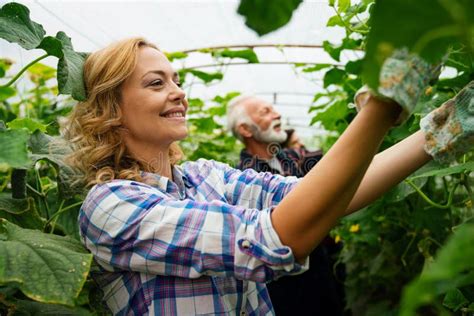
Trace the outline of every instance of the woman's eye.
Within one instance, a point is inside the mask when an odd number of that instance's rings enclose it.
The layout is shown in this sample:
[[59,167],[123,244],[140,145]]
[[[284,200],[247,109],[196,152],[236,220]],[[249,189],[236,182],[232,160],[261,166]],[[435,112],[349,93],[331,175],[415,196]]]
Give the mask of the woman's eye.
[[182,87],[182,83],[180,81],[176,81],[175,84],[179,87],[181,88]]
[[148,85],[153,86],[161,86],[163,84],[162,80],[155,80],[149,83],[151,84]]

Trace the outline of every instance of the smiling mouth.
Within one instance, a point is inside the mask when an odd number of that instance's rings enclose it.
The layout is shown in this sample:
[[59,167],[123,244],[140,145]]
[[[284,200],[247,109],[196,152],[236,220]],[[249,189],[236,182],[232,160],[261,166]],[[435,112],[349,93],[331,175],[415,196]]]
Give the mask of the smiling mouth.
[[162,117],[172,119],[183,119],[185,116],[185,112],[184,108],[180,107],[176,107],[178,108],[171,109],[159,115]]
[[170,113],[165,115],[161,115],[162,117],[169,118],[182,118],[184,117],[184,113],[180,112],[172,112],[174,113]]

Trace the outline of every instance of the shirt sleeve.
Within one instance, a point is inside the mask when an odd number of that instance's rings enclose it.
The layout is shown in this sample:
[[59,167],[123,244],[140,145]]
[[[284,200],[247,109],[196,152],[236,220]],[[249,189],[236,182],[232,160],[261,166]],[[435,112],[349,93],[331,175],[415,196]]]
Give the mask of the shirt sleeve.
[[270,216],[272,207],[261,210],[232,205],[221,201],[198,202],[189,199],[179,200],[171,198],[157,189],[142,183],[124,180],[120,180],[94,186],[91,190],[81,209],[79,217],[80,232],[84,243],[101,266],[108,271],[130,270],[144,273],[192,278],[208,275],[231,277],[258,282],[267,282],[284,275],[304,272],[308,267],[308,259],[303,266],[296,262],[290,248],[282,244],[272,225]]
[[[192,174],[205,174],[201,177],[202,182],[198,180],[193,183],[198,186],[207,186],[222,187],[224,191],[223,194],[229,204],[242,206],[248,208],[264,209],[274,207],[298,184],[299,180],[297,177],[291,176],[286,177],[268,172],[258,172],[252,169],[239,170],[231,167],[229,165],[216,161],[200,159],[196,162],[186,164],[185,169]],[[217,174],[217,177],[211,177],[210,174]]]

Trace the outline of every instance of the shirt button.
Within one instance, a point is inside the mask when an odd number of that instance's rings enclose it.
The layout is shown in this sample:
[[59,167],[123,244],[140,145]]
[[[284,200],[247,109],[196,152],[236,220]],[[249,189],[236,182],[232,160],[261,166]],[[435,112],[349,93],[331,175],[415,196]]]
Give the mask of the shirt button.
[[248,240],[244,240],[242,243],[242,247],[246,249],[250,248],[251,245],[249,241]]

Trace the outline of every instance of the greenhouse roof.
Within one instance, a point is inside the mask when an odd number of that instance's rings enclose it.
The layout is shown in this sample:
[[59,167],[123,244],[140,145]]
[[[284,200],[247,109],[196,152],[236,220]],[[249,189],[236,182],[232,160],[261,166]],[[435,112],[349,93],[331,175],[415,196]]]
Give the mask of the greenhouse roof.
[[[330,63],[334,62],[320,47],[325,39],[336,43],[344,37],[343,28],[326,28],[327,19],[334,15],[334,9],[328,6],[328,1],[304,1],[295,12],[290,22],[285,27],[260,38],[256,33],[245,26],[243,17],[236,13],[239,1],[187,1],[183,0],[165,1],[18,1],[30,8],[32,20],[42,24],[49,35],[62,31],[71,36],[75,51],[93,51],[121,38],[133,36],[142,36],[159,45],[166,52],[189,50],[215,46],[248,45],[259,45],[268,44],[270,47],[256,47],[255,51],[262,63],[230,65],[224,68],[224,81],[208,86],[195,84],[187,91],[188,97],[197,97],[208,100],[231,91],[237,91],[247,94],[256,94],[274,103],[288,125],[297,129],[301,135],[307,137],[318,133],[318,127],[308,127],[311,116],[307,112],[315,93],[322,89],[322,72],[306,74],[296,71],[294,66],[286,62],[309,63]],[[24,65],[42,53],[38,51],[26,51],[17,46],[0,40],[0,55],[14,59],[17,63],[17,67]],[[199,67],[200,71],[212,71],[216,69],[208,65],[216,63],[209,55],[196,53],[185,59],[185,66],[179,60],[174,62],[176,68],[184,67]],[[357,57],[354,52],[344,51],[341,57],[341,63]],[[301,45],[305,47],[272,48],[271,45]],[[57,59],[52,58],[45,62],[55,66]],[[3,5],[7,1],[0,1]]]

